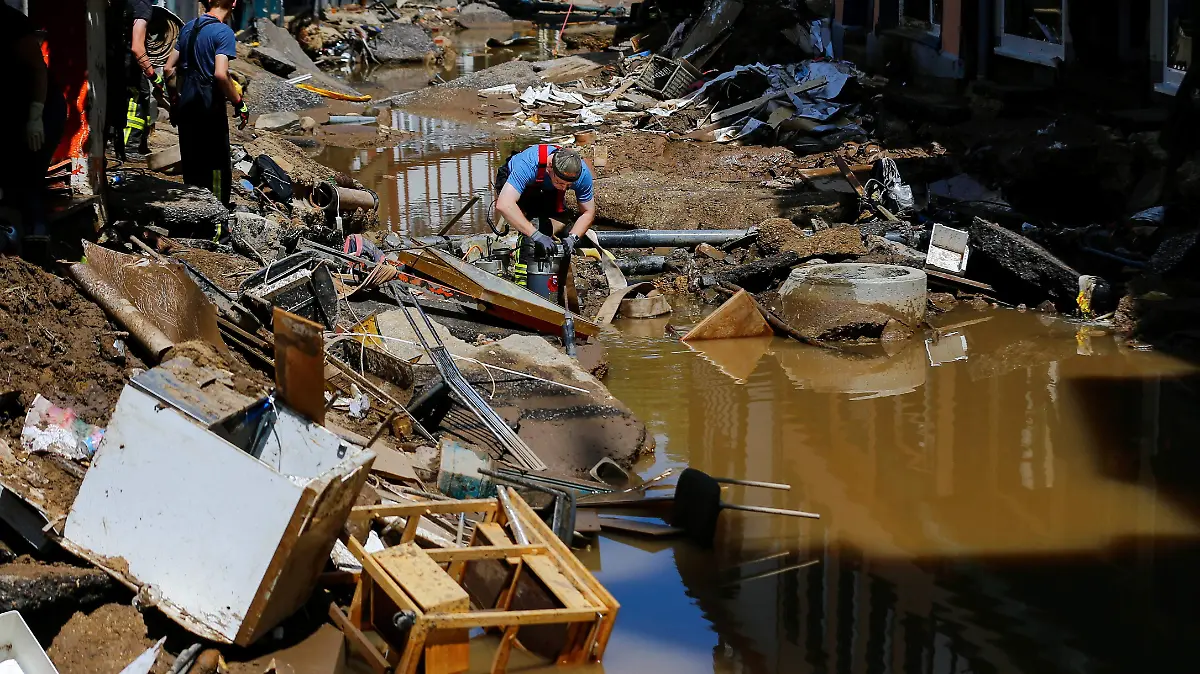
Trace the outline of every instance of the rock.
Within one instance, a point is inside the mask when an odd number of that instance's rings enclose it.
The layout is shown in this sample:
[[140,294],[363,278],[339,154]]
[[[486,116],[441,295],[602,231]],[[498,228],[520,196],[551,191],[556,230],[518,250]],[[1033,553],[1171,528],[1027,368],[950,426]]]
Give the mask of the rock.
[[720,261],[726,259],[727,253],[707,243],[700,243],[696,249],[696,253],[712,260]]
[[269,19],[259,18],[254,25],[260,42],[260,47],[273,50],[296,67],[296,72],[303,74],[313,74],[311,83],[318,87],[355,95],[360,93],[334,77],[320,70],[304,51],[294,37],[283,28],[276,26]]
[[784,218],[772,218],[759,223],[758,246],[765,253],[772,254],[789,251],[796,252],[803,259],[819,256],[826,258],[843,258],[863,255],[867,253],[867,248],[863,245],[861,232],[857,228],[850,226],[840,226],[819,230],[809,237],[789,220]]
[[427,53],[436,51],[437,47],[427,32],[417,25],[393,23],[383,28],[382,32],[374,39],[372,46],[372,52],[381,63],[394,63],[422,61]]
[[788,251],[767,257],[718,273],[713,279],[714,283],[719,282],[731,283],[752,292],[759,292],[772,286],[779,280],[787,276],[792,267],[800,263],[800,257],[795,251]]
[[168,148],[151,153],[147,158],[147,165],[150,170],[164,172],[169,172],[178,167],[181,162],[181,155],[179,145],[175,145]]
[[148,175],[126,174],[124,182],[108,191],[109,215],[115,219],[130,220],[147,224],[153,223],[165,228],[175,237],[211,237],[211,231],[218,223],[224,224],[230,213],[211,191],[203,188],[174,182]]
[[467,28],[480,25],[512,22],[514,18],[501,10],[483,3],[476,2],[464,5],[458,10],[458,22]]
[[318,94],[298,88],[288,83],[282,78],[259,68],[248,60],[243,62],[231,64],[231,68],[248,75],[252,84],[245,91],[245,100],[252,113],[257,114],[305,109],[319,107],[325,104],[325,99]]
[[1040,304],[1046,300],[1051,300],[1059,311],[1071,310],[1079,290],[1079,273],[1030,239],[980,218],[975,218],[969,228],[972,251],[969,274],[970,278],[992,284],[1000,298],[1012,303]]
[[237,212],[231,226],[231,236],[235,249],[247,256],[262,262],[275,261],[285,249],[281,240],[283,228],[278,223],[253,213]]
[[952,310],[957,306],[958,301],[951,293],[930,293],[928,296],[928,302],[930,310],[939,313],[944,313]]
[[20,611],[27,621],[33,622],[38,616],[86,609],[115,599],[124,589],[105,573],[97,569],[87,569],[70,566],[18,562],[0,565],[0,611]]
[[260,46],[255,48],[251,51],[251,57],[256,58],[265,70],[269,72],[284,78],[290,77],[297,69],[296,64],[290,60],[287,56],[278,50],[273,48]]
[[284,111],[263,114],[258,117],[255,123],[255,128],[259,130],[264,130],[278,132],[287,132],[301,129],[301,121],[299,116],[294,112]]
[[869,254],[887,257],[889,263],[898,264],[917,264],[923,266],[926,258],[926,254],[905,245],[877,235],[867,235],[866,240],[866,246]]
[[1149,261],[1149,269],[1153,272],[1159,274],[1168,274],[1179,268],[1194,269],[1193,264],[1183,265],[1184,262],[1194,262],[1196,245],[1200,237],[1200,228],[1180,231],[1172,232],[1165,237]]
[[315,134],[318,124],[312,117],[305,116],[300,118],[300,127],[303,133],[310,135]]

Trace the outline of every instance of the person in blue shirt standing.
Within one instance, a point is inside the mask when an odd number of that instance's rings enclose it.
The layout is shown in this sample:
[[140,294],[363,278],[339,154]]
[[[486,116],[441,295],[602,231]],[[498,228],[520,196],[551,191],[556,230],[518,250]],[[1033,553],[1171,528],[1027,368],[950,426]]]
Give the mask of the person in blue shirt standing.
[[585,235],[595,219],[597,209],[593,194],[593,176],[577,150],[540,143],[512,156],[498,173],[496,185],[500,191],[496,203],[496,209],[522,236],[518,254],[516,278],[522,283],[520,256],[531,253],[536,257],[545,258],[552,256],[555,247],[551,219],[565,213],[564,197],[567,190],[574,190],[581,212],[562,241],[568,256],[573,253],[581,237]]
[[[177,75],[177,100],[172,106],[172,123],[178,128],[183,178],[185,183],[209,188],[226,206],[230,204],[231,157],[228,125],[225,115],[225,101],[233,104],[235,117],[240,118],[239,130],[248,123],[249,110],[229,71],[229,61],[236,58],[236,40],[234,32],[225,22],[237,4],[237,0],[211,0],[209,12],[189,22],[182,28],[175,48],[167,61],[166,76]],[[222,235],[218,228],[215,239]]]

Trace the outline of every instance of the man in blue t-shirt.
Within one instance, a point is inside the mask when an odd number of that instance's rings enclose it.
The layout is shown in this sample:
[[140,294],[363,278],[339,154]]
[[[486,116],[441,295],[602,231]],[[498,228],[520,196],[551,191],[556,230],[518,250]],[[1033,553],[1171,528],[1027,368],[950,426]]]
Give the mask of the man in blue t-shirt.
[[[225,116],[225,101],[233,104],[235,116],[240,118],[240,128],[244,128],[248,120],[249,110],[229,71],[229,61],[236,58],[236,40],[233,30],[224,23],[236,5],[238,0],[211,0],[207,13],[189,22],[183,27],[166,67],[167,76],[177,75],[176,89],[179,95],[172,108],[172,122],[178,127],[183,178],[185,183],[209,188],[227,206],[230,201],[231,161],[228,123]],[[219,239],[222,233],[218,227],[215,238]]]
[[540,256],[552,253],[554,247],[550,218],[565,213],[564,198],[566,190],[575,190],[581,213],[563,240],[568,255],[573,252],[579,240],[591,226],[597,211],[592,189],[593,177],[578,151],[540,143],[510,157],[500,175],[504,179],[498,182],[499,193],[495,209],[527,239],[532,242],[536,254]]

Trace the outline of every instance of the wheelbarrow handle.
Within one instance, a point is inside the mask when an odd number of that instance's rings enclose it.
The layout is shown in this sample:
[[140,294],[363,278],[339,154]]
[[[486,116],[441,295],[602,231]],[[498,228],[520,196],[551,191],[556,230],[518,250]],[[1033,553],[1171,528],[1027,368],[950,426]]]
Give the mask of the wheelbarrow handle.
[[791,510],[767,507],[732,504],[722,502],[721,507],[727,509],[789,516],[816,519],[820,518],[819,514],[795,510]]

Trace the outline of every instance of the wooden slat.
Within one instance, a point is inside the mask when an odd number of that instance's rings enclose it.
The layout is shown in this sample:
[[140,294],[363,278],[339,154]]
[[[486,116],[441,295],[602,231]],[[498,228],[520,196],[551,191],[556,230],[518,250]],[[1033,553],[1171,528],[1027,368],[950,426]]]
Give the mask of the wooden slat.
[[448,574],[415,543],[406,543],[370,555],[424,611],[441,613],[464,612],[470,609],[470,601],[467,592],[453,581]]
[[524,555],[522,559],[529,570],[545,584],[565,608],[576,609],[593,607],[592,603],[578,590],[568,578],[561,573],[554,562],[550,557],[542,555]]
[[504,545],[502,546],[479,546],[443,549],[438,550],[430,549],[425,550],[426,554],[437,563],[494,559],[517,557],[528,554],[544,554],[549,551],[546,545]]
[[604,609],[567,609],[563,608],[516,611],[476,611],[465,613],[450,613],[426,614],[422,622],[427,623],[430,629],[446,629],[544,624],[590,622],[603,613]]
[[773,330],[763,317],[752,297],[745,290],[741,290],[705,318],[682,338],[683,341],[755,337],[775,334]]
[[[495,547],[508,547],[513,545],[513,541],[499,523],[495,522],[483,522],[476,525],[476,535],[485,538],[490,546]],[[515,555],[505,558],[509,563],[514,565],[520,563],[520,555]]]
[[599,519],[601,528],[605,529],[656,537],[673,536],[684,533],[682,528],[651,522],[602,515]]
[[335,604],[331,603],[329,609],[330,617],[342,632],[351,642],[351,648],[359,652],[376,674],[385,674],[390,671],[390,664],[378,649],[370,641]]
[[406,517],[412,514],[424,515],[429,514],[483,513],[496,511],[498,507],[496,499],[468,499],[464,500],[432,501],[422,503],[368,506],[355,507],[350,514],[353,518],[397,517]]

